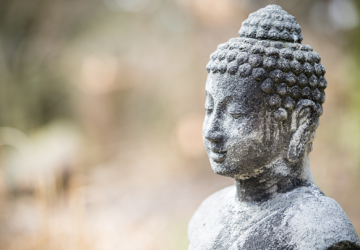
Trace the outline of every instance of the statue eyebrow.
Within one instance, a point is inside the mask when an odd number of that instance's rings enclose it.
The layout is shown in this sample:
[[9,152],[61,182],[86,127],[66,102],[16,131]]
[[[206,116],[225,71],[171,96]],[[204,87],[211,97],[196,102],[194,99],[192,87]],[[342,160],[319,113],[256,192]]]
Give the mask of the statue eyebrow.
[[[232,94],[227,96],[225,96],[221,101],[220,99],[219,105],[223,106],[224,105],[228,103],[233,99],[233,95]],[[212,97],[211,98],[214,102],[214,98],[213,96],[209,91],[205,90],[205,92],[206,96]]]

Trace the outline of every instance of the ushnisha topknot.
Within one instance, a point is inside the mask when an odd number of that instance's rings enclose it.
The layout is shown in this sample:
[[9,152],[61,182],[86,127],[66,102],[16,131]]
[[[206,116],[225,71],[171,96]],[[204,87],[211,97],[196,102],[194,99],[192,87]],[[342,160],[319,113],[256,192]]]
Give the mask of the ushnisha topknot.
[[[324,90],[327,86],[327,82],[324,76],[326,71],[324,66],[320,63],[321,59],[320,55],[313,51],[312,47],[308,45],[302,44],[301,28],[296,22],[294,17],[290,15],[279,6],[275,5],[270,5],[249,15],[248,19],[244,21],[239,33],[240,37],[232,38],[227,42],[219,45],[216,51],[210,55],[210,60],[206,67],[209,74],[228,74],[237,76],[243,78],[251,78],[259,82],[258,86],[268,95],[267,102],[270,107],[274,109],[274,117],[279,121],[283,121],[288,119],[291,112],[299,101],[309,100],[315,102],[318,117],[322,115],[323,111],[322,105],[325,101],[325,94]],[[275,36],[269,35],[276,28],[279,34]]]
[[248,19],[243,22],[240,30],[239,31],[239,36],[242,37],[254,38],[262,40],[275,40],[289,42],[296,42],[300,43],[303,39],[301,33],[301,27],[296,21],[294,16],[290,15],[279,6],[277,5],[268,5],[268,6],[250,14]]

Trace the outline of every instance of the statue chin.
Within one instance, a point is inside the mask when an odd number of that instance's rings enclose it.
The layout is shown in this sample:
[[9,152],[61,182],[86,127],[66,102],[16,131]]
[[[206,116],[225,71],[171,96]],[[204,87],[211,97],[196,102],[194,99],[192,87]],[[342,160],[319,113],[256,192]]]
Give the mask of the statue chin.
[[212,168],[215,173],[223,176],[235,178],[236,175],[239,170],[240,169],[232,167],[227,163],[226,159],[220,161],[216,159],[211,158],[211,153],[209,157],[210,163]]
[[227,177],[235,178],[236,174],[236,172],[235,171],[230,169],[224,164],[222,164],[211,162],[211,166],[214,172],[214,173]]
[[214,173],[218,174],[222,176],[228,177],[241,180],[246,180],[252,178],[252,177],[256,177],[262,173],[263,173],[263,169],[258,169],[254,168],[250,170],[252,171],[246,170],[246,168],[240,164],[236,166],[231,166],[225,162],[219,163],[214,161],[210,159],[210,163]]

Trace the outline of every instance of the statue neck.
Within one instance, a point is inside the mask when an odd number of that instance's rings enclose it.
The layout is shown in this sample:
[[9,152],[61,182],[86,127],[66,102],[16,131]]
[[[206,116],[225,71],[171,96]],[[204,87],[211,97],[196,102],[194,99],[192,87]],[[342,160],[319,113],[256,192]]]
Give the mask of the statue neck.
[[237,200],[241,202],[258,202],[265,201],[274,197],[278,194],[288,192],[298,187],[314,184],[313,178],[310,169],[308,154],[306,153],[303,158],[303,160],[291,165],[286,159],[278,159],[265,166],[265,171],[258,176],[247,179],[236,179],[235,183],[237,191]]

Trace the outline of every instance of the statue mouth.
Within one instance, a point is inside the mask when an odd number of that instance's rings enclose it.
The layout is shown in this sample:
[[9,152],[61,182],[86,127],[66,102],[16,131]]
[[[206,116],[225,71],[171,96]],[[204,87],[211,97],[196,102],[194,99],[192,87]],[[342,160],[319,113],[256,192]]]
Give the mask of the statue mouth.
[[225,161],[226,155],[226,151],[220,151],[216,152],[215,150],[210,150],[209,153],[209,158],[218,163],[221,163]]
[[223,150],[223,146],[219,144],[212,143],[208,145],[208,149],[213,152],[216,153],[220,154],[224,154],[228,151],[224,149]]

